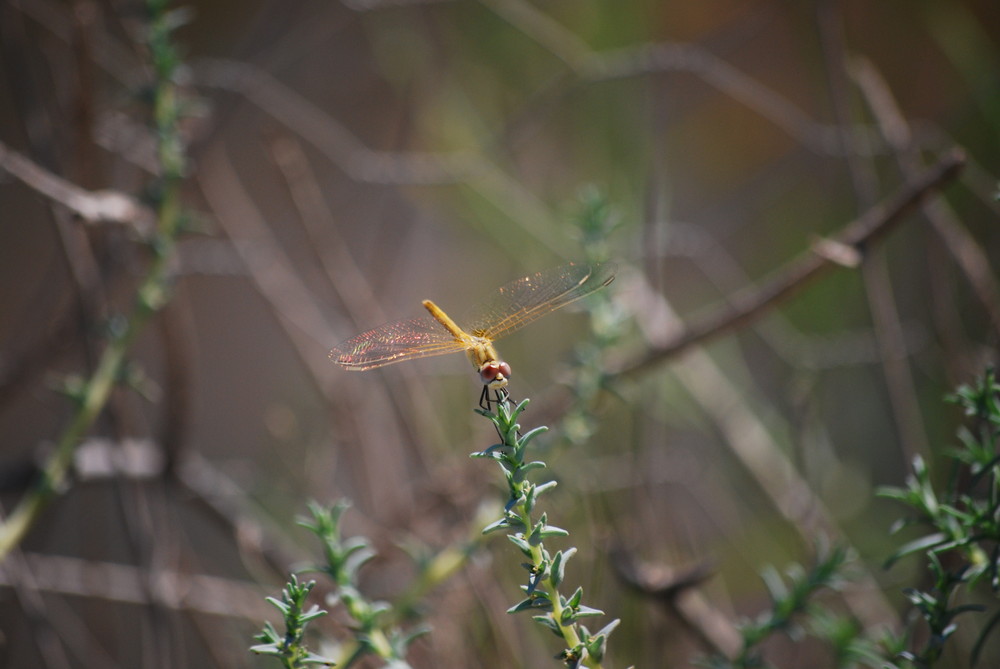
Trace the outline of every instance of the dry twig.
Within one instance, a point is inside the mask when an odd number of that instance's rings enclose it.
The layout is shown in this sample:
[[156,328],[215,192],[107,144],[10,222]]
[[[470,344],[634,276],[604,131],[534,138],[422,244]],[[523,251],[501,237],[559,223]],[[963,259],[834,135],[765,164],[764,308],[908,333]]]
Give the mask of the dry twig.
[[149,209],[130,196],[115,190],[88,191],[46,170],[25,156],[9,148],[0,141],[0,168],[15,177],[40,194],[64,206],[88,223],[106,222],[123,224],[133,227],[143,238],[153,230],[154,215]]
[[[662,362],[693,346],[701,344],[719,335],[739,328],[759,318],[776,305],[794,295],[823,273],[837,266],[828,256],[809,251],[787,265],[775,276],[763,284],[741,292],[731,298],[728,304],[696,320],[674,336],[652,348],[636,360],[622,364],[611,376],[629,376]],[[844,227],[841,232],[831,238],[833,242],[855,248],[863,253],[867,246],[877,241],[891,230],[902,218],[931,194],[955,178],[964,164],[964,152],[955,148],[915,179],[905,184],[892,196],[884,200]]]

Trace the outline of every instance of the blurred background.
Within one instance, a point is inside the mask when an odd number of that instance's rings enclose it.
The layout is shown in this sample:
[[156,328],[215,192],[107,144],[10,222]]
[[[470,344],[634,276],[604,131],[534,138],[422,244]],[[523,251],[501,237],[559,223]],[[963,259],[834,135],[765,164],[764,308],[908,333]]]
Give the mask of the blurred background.
[[[768,603],[759,570],[810,559],[819,535],[849,543],[859,554],[857,585],[841,606],[867,623],[893,626],[907,609],[899,590],[916,578],[916,563],[881,569],[897,542],[887,531],[902,509],[874,496],[877,485],[902,484],[917,453],[935,463],[952,443],[960,415],[941,398],[994,360],[1000,314],[995,278],[1000,144],[1000,4],[985,0],[850,2],[563,0],[268,2],[192,2],[179,32],[190,164],[183,197],[193,230],[180,241],[173,301],[145,330],[131,356],[143,393],[119,389],[77,452],[74,480],[0,568],[0,665],[14,667],[275,667],[246,651],[293,564],[319,558],[318,545],[292,522],[310,500],[351,499],[346,531],[369,535],[380,556],[361,573],[366,592],[392,601],[415,574],[403,544],[429,554],[471,541],[506,501],[501,477],[490,463],[467,457],[495,440],[490,424],[473,413],[481,387],[463,355],[431,358],[361,373],[346,372],[326,359],[335,343],[389,320],[419,316],[425,297],[458,315],[507,281],[572,260],[618,262],[617,281],[589,302],[542,319],[498,345],[514,372],[512,394],[533,401],[521,423],[553,428],[537,441],[559,487],[543,500],[551,523],[571,530],[568,583],[584,586],[587,603],[623,620],[610,642],[611,666],[682,666],[711,647],[698,632],[752,614]],[[128,313],[150,255],[124,225],[87,224],[5,171],[0,184],[0,490],[8,514],[75,410],[56,390],[67,376],[87,377],[118,314]],[[0,7],[0,141],[39,167],[86,189],[113,189],[141,197],[157,167],[143,100],[151,74],[141,43],[143,7],[127,2],[4,0]],[[528,619],[503,613],[520,598],[519,554],[494,535],[476,546],[461,570],[427,594],[422,611],[433,631],[411,650],[414,667],[552,667],[559,642]],[[860,267],[832,266],[782,303],[675,354],[656,352],[800,261],[851,249],[812,250],[871,207],[909,184],[956,145],[967,153],[965,170],[865,250]],[[693,570],[710,574],[691,594],[713,623],[635,592],[616,575],[634,561],[669,581]],[[785,666],[825,666],[822,651],[778,646],[768,658]],[[348,636],[336,614],[321,626],[334,639]],[[588,393],[583,380],[601,378],[606,390]]]

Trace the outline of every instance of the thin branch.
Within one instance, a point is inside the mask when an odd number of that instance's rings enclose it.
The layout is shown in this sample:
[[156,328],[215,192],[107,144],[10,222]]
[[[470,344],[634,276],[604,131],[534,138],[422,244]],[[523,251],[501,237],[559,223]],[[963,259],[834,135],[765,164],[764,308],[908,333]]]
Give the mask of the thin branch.
[[525,35],[548,50],[553,55],[578,73],[587,71],[595,59],[595,54],[585,42],[577,35],[538,10],[531,4],[517,0],[478,0]]
[[[389,319],[382,309],[368,279],[340,234],[341,227],[326,202],[320,185],[310,167],[304,151],[294,137],[281,137],[270,143],[275,165],[282,171],[290,195],[299,213],[299,218],[329,283],[344,306],[346,313],[355,325],[385,322]],[[432,415],[431,404],[426,393],[421,392],[423,379],[415,369],[407,367],[400,374],[400,379],[405,388],[404,393],[388,392],[387,396],[394,412],[404,424],[415,424],[417,415]],[[445,436],[436,423],[427,427],[435,432],[430,438],[431,442],[444,440]],[[425,462],[427,457],[418,443],[413,448]],[[401,402],[401,397],[409,398],[407,403]]]
[[[880,365],[893,421],[902,455],[908,463],[918,454],[926,456],[930,449],[922,418],[913,376],[903,351],[904,341],[899,311],[890,276],[887,256],[882,250],[874,250],[861,266],[861,274],[880,355]],[[840,9],[834,0],[822,0],[816,4],[817,21],[826,70],[833,114],[839,127],[847,127],[853,120],[850,102],[851,90],[847,75],[844,29]],[[877,202],[880,190],[874,162],[862,152],[845,151],[845,162],[854,192],[856,214]],[[906,179],[916,178],[917,174],[905,174]]]
[[[151,311],[142,308],[143,315],[129,320],[124,333],[113,340],[104,351],[92,377],[87,382],[78,399],[78,409],[57,442],[56,449],[45,465],[40,481],[21,500],[16,508],[0,525],[0,562],[21,541],[51,499],[67,485],[69,470],[77,447],[106,404],[117,381],[127,352]],[[163,286],[163,277],[159,271],[153,273],[143,287]]]
[[[213,148],[202,156],[199,185],[214,216],[233,243],[261,296],[267,301],[308,374],[307,378],[317,391],[334,410],[343,404],[343,385],[333,384],[323,370],[332,370],[325,352],[339,338],[318,306],[319,302],[293,262],[282,249],[245,188],[236,169],[222,150]],[[372,480],[407,481],[408,477],[399,459],[375,456],[392,444],[407,440],[402,437],[409,423],[386,421],[385,416],[395,413],[388,406],[395,401],[392,393],[369,394],[365,399],[366,408],[380,416],[383,433],[355,431],[355,435],[369,444],[368,448],[349,449],[345,457],[358,458],[356,471],[365,471],[370,484],[364,490],[379,490]],[[401,508],[397,498],[403,489],[396,487],[371,502]],[[352,420],[349,413],[332,422],[340,430]]]
[[[0,562],[21,542],[47,505],[69,484],[69,473],[77,447],[103,411],[118,383],[126,356],[144,326],[169,300],[176,238],[181,228],[180,182],[184,167],[183,145],[177,132],[178,104],[171,66],[159,69],[153,90],[152,103],[162,177],[162,182],[155,213],[155,249],[146,274],[137,287],[132,311],[119,327],[114,328],[92,374],[70,393],[75,401],[75,413],[60,435],[53,451],[45,463],[38,481],[21,499],[10,515],[0,523]],[[147,45],[153,59],[169,64],[173,62],[170,44],[165,38],[169,21],[160,8],[151,5],[151,40]],[[61,179],[42,179],[45,188],[59,190]],[[3,159],[9,165],[11,152],[5,152]],[[15,155],[14,164],[24,167]],[[62,194],[72,195],[75,186]]]
[[[171,610],[183,610],[219,616],[255,620],[267,617],[270,613],[264,601],[265,590],[255,584],[216,577],[159,570],[149,572],[131,565],[85,560],[69,557],[26,553],[23,557],[35,580],[33,585],[38,591],[132,604],[147,605],[153,603]],[[0,568],[0,586],[13,587],[17,580],[6,562]],[[154,584],[152,593],[145,584]]]
[[341,0],[342,4],[347,7],[356,11],[363,12],[414,5],[436,4],[450,2],[455,2],[455,0]]
[[668,72],[689,72],[720,92],[730,97],[771,122],[791,137],[817,154],[837,156],[883,152],[878,135],[865,126],[840,127],[821,123],[813,119],[787,99],[719,57],[696,44],[655,42],[606,51],[594,51],[572,31],[564,27],[523,0],[479,0],[511,25],[569,67],[579,80],[590,83]]
[[356,261],[341,233],[341,226],[326,202],[321,185],[312,171],[302,148],[294,137],[282,136],[274,139],[269,145],[274,162],[284,177],[289,194],[297,210],[304,232],[308,235],[311,250],[323,269],[327,279],[356,325],[375,322],[384,322],[390,319],[383,311],[365,273]]
[[[198,183],[213,217],[232,242],[234,248],[260,293],[271,304],[280,323],[290,325],[286,329],[306,368],[316,368],[314,359],[326,360],[325,352],[330,343],[338,339],[310,288],[295,269],[296,265],[282,249],[243,184],[235,168],[220,148],[207,150],[202,157]],[[331,388],[324,386],[322,380],[314,377],[315,389],[330,401]]]
[[[558,254],[564,251],[564,240],[552,232],[557,226],[547,206],[518,180],[508,174],[477,147],[466,151],[442,152],[380,151],[369,148],[342,123],[266,72],[250,64],[223,59],[201,59],[192,66],[196,81],[199,85],[239,94],[259,109],[284,125],[322,153],[351,179],[357,182],[384,185],[464,185],[495,206],[540,244]],[[505,237],[499,236],[496,241],[507,244]],[[485,227],[484,231],[493,235],[493,228]]]
[[[805,333],[780,314],[776,314],[771,318],[755,323],[754,330],[779,358],[799,368],[814,370],[875,363],[880,359],[871,328],[849,329],[830,334]],[[658,233],[658,241],[647,245],[646,254],[661,262],[671,258],[687,258],[720,294],[732,293],[752,282],[751,278],[722,244],[702,226],[670,218],[653,224],[667,229]],[[857,267],[861,261],[861,255],[855,248],[837,244],[828,239],[821,239],[814,244],[812,250],[845,267]],[[904,356],[911,356],[926,346],[928,337],[926,330],[920,323],[913,321],[904,326],[904,341],[899,351]]]
[[[759,318],[775,306],[796,294],[811,281],[837,266],[829,257],[812,252],[808,252],[786,265],[778,275],[761,285],[735,295],[728,304],[697,320],[669,339],[646,353],[638,359],[621,365],[612,376],[628,376],[662,362],[693,346],[701,344],[715,337],[743,326]],[[914,180],[903,185],[897,192],[845,226],[840,233],[830,238],[836,243],[857,248],[862,251],[885,235],[911,211],[933,192],[937,191],[956,177],[964,164],[964,152],[954,149]]]
[[492,168],[473,154],[467,153],[385,152],[370,149],[346,127],[320,108],[264,71],[246,63],[222,59],[201,59],[194,64],[193,70],[198,84],[239,94],[265,112],[295,131],[354,180],[365,183],[424,185],[451,184],[465,181]]
[[[690,351],[672,366],[672,372],[719,432],[735,456],[758,483],[761,490],[777,511],[793,525],[805,544],[821,535],[841,543],[850,543],[831,513],[779,444],[774,425],[761,417],[763,413],[748,396],[734,386],[728,370],[724,368],[700,348]],[[843,593],[845,603],[855,617],[867,627],[877,628],[898,626],[898,617],[888,602],[870,570],[862,568]]]
[[[922,204],[922,212],[966,278],[984,310],[988,314],[995,333],[1000,335],[1000,290],[987,255],[954,213],[945,203],[935,200]],[[887,84],[869,60],[857,57],[853,63],[852,74],[874,115],[904,177],[913,180],[921,169],[920,156],[908,123],[895,101]]]
[[9,148],[0,141],[0,168],[45,197],[61,204],[88,223],[108,222],[129,225],[145,238],[153,229],[154,214],[149,209],[130,196],[114,190],[88,191],[46,170],[25,156]]
[[[250,495],[233,479],[207,459],[192,451],[179,461],[172,471],[173,478],[183,490],[193,498],[193,505],[200,508],[210,519],[220,524],[236,541],[244,558],[252,564],[262,564],[275,575],[285,576],[292,565],[309,562],[309,554],[296,548],[296,544],[276,524],[268,522],[269,516],[254,504]],[[320,583],[318,592],[323,592],[328,586]]]
[[[66,646],[60,632],[66,625],[57,623],[48,608],[46,600],[41,594],[35,575],[25,563],[24,556],[19,551],[15,551],[4,564],[0,574],[0,578],[4,578],[12,589],[31,632],[30,636],[44,661],[44,665],[53,669],[70,668],[71,664],[67,655]],[[66,623],[63,619],[58,623]]]
[[641,563],[629,552],[623,549],[612,550],[611,563],[619,580],[634,591],[658,604],[668,613],[680,621],[707,652],[714,652],[726,657],[735,657],[741,648],[741,639],[739,633],[727,615],[712,606],[698,590],[699,586],[713,576],[713,568],[707,564],[698,564],[682,569],[665,565]]

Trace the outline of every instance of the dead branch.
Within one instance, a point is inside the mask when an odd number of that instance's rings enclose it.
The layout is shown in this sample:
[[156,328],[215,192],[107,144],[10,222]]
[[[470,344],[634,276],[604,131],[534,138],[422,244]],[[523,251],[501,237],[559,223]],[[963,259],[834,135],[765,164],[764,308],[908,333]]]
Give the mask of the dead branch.
[[[204,614],[245,619],[255,621],[267,617],[270,613],[263,597],[264,589],[256,584],[217,577],[195,574],[187,574],[160,569],[152,573],[131,565],[86,560],[70,557],[29,553],[24,555],[24,563],[34,576],[34,585],[39,591],[133,604],[149,604],[153,602],[172,610],[185,610]],[[0,586],[12,587],[17,578],[6,561],[0,568]],[[151,581],[155,586],[152,594],[142,585]]]
[[611,563],[619,580],[631,589],[660,606],[665,612],[679,621],[694,637],[706,652],[718,653],[726,657],[735,657],[740,650],[741,638],[734,625],[725,614],[714,608],[698,590],[699,586],[713,576],[714,567],[705,563],[692,565],[685,568],[677,568],[659,564],[640,563],[635,556],[625,550],[620,549],[611,552]]
[[[611,376],[628,376],[664,361],[691,347],[757,320],[773,307],[798,293],[811,281],[837,266],[826,254],[819,254],[810,250],[791,262],[769,281],[734,295],[727,304],[695,321],[665,342],[654,347],[636,360],[623,364]],[[965,163],[964,151],[954,149],[914,179],[903,185],[895,194],[869,209],[863,215],[846,225],[840,233],[830,238],[835,243],[855,248],[863,254],[867,246],[876,242],[933,192],[941,188],[956,177]]]
[[132,227],[144,238],[152,231],[154,216],[149,209],[130,196],[115,190],[88,191],[50,172],[20,153],[12,150],[0,141],[0,168],[15,177],[34,190],[47,198],[64,206],[88,223],[99,223],[104,222],[124,224]]

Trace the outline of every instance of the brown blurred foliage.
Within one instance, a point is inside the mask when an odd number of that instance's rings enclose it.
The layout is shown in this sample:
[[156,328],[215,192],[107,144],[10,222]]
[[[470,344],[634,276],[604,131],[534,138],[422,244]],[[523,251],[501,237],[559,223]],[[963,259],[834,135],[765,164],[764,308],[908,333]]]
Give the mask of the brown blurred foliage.
[[[479,506],[497,510],[504,498],[495,470],[466,456],[492,442],[489,426],[471,412],[480,389],[462,356],[428,359],[355,375],[329,364],[325,352],[338,341],[383,321],[419,315],[421,298],[461,310],[508,280],[585,255],[578,226],[581,188],[593,185],[610,201],[619,226],[603,241],[622,269],[610,290],[629,334],[602,358],[608,372],[633,367],[585,410],[598,421],[591,437],[569,446],[554,429],[544,456],[561,486],[544,501],[579,550],[566,577],[622,625],[611,640],[612,666],[681,666],[735,620],[767,603],[756,574],[764,564],[808,559],[816,535],[837,537],[859,550],[859,587],[842,599],[845,609],[873,624],[898,625],[908,566],[881,571],[897,509],[874,498],[874,486],[902,481],[914,453],[933,458],[950,444],[957,420],[940,397],[994,359],[1000,315],[996,283],[1000,105],[1000,5],[975,0],[860,2],[533,0],[345,0],[341,2],[200,2],[176,37],[184,55],[185,132],[191,163],[184,195],[195,229],[181,241],[173,298],[132,352],[146,395],[119,389],[79,450],[74,482],[0,568],[0,665],[14,667],[271,666],[246,651],[288,569],[317,552],[291,521],[309,499],[351,498],[350,530],[371,536],[381,555],[363,573],[372,596],[393,599],[414,573],[399,544],[416,541],[432,552],[476,535]],[[150,69],[138,44],[144,12],[135,2],[3,0],[0,11],[0,431],[0,494],[9,512],[74,410],[54,389],[68,375],[87,376],[117,315],[127,313],[149,257],[130,222],[157,167],[142,101]],[[461,572],[429,593],[423,609],[434,632],[414,646],[414,667],[545,667],[559,649],[550,635],[503,611],[518,599],[519,562],[512,545],[486,541]],[[571,350],[589,335],[584,316],[567,312],[548,317],[500,344],[515,372],[514,395],[540,401],[526,418],[560,426]],[[956,146],[966,151],[966,168],[874,240],[855,247],[832,243],[851,221],[910,186]],[[616,580],[612,566],[624,554],[684,574],[696,565],[699,617],[683,605],[669,615]],[[697,346],[657,355],[689,325],[745,304],[801,259],[822,258],[825,272]],[[826,666],[821,650],[777,646],[769,658],[780,666]],[[81,203],[113,207],[125,225],[80,211]],[[31,176],[55,175],[83,191],[48,190]],[[973,633],[961,632],[953,666],[963,663]],[[345,634],[342,616],[331,616],[322,628],[333,637]]]

